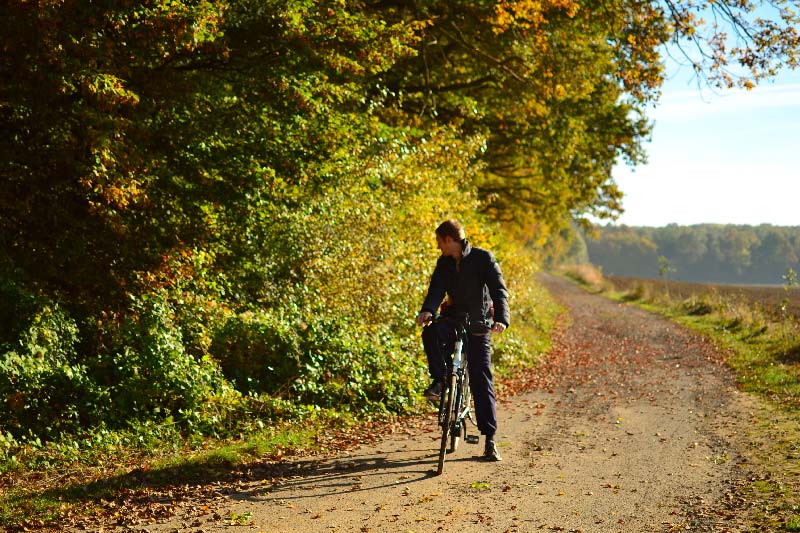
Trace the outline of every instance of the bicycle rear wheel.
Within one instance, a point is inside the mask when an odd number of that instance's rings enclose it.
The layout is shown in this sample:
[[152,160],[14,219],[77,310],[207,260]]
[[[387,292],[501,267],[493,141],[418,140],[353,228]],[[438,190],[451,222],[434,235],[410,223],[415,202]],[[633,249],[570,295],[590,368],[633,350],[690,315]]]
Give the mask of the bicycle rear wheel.
[[444,462],[447,451],[448,440],[451,430],[451,423],[453,419],[453,410],[455,401],[456,389],[455,391],[456,377],[454,373],[450,378],[446,388],[446,401],[444,407],[445,411],[441,421],[442,431],[442,435],[441,439],[437,470],[437,475],[441,475],[443,471]]

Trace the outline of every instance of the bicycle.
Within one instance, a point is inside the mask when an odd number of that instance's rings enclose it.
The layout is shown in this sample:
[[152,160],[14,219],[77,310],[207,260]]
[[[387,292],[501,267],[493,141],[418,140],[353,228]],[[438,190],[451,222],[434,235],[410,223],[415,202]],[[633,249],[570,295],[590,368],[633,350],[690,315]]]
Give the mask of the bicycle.
[[437,469],[437,475],[442,475],[446,453],[454,453],[457,449],[462,435],[466,443],[476,444],[480,441],[478,435],[467,435],[467,419],[475,425],[471,404],[471,395],[465,350],[468,339],[467,330],[468,320],[462,317],[456,321],[447,317],[440,316],[436,320],[444,320],[454,325],[456,332],[456,338],[452,360],[448,361],[447,370],[445,378],[445,386],[440,395],[439,402],[438,423],[442,429],[442,434]]

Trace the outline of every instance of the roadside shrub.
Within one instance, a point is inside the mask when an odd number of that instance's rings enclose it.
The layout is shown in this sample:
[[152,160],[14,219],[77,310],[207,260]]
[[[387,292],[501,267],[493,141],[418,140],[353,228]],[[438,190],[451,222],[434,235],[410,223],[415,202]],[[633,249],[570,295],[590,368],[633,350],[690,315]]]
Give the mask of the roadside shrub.
[[174,321],[175,314],[170,303],[161,294],[132,299],[130,316],[123,320],[116,335],[111,332],[106,333],[116,344],[107,347],[107,355],[98,354],[97,361],[103,384],[109,391],[113,411],[111,419],[123,425],[126,419],[162,419],[171,417],[189,426],[207,422],[216,423],[219,417],[213,414],[209,421],[205,415],[211,404],[237,404],[239,396],[225,379],[217,363],[208,355],[196,359],[187,353],[183,344],[181,330]]
[[652,297],[652,289],[646,284],[641,282],[637,282],[630,289],[626,290],[622,297],[622,301],[649,301]]
[[246,312],[231,317],[215,332],[210,350],[219,362],[224,375],[230,380],[239,391],[246,393],[252,392],[273,394],[288,390],[291,380],[297,377],[300,371],[300,338],[297,329],[303,323],[299,320],[284,320],[269,312]]
[[714,310],[714,306],[705,298],[694,295],[693,296],[683,301],[681,306],[686,314],[690,316],[701,316],[711,314]]
[[501,375],[509,375],[516,370],[534,366],[549,347],[550,332],[555,325],[559,310],[548,291],[541,286],[530,281],[534,276],[534,269],[531,265],[531,252],[524,249],[513,250],[504,252],[501,260],[510,294],[510,304],[512,312],[512,323],[510,329],[500,336],[495,336],[494,341],[493,363]]
[[591,264],[587,263],[585,264],[562,265],[557,268],[557,271],[594,291],[601,292],[613,288],[612,284],[604,278],[600,269]]
[[294,383],[292,391],[306,400],[328,406],[341,405],[352,411],[379,411],[404,412],[413,405],[423,380],[424,368],[418,364],[418,356],[422,351],[410,354],[402,349],[402,341],[386,326],[355,325],[345,318],[327,318],[310,325],[306,332],[306,348],[303,359],[304,371],[300,378]]
[[318,316],[304,320],[275,312],[246,312],[231,318],[216,332],[211,350],[226,375],[240,392],[261,397],[282,397],[297,403],[328,408],[340,408],[350,411],[381,411],[404,412],[412,406],[419,386],[420,372],[416,356],[401,349],[402,343],[388,326],[355,325],[345,318]]
[[492,354],[492,362],[497,368],[501,374],[506,374],[514,368],[522,368],[533,362],[530,357],[530,346],[515,334],[513,330],[504,334],[504,338],[497,345]]
[[63,432],[78,430],[83,424],[92,423],[92,413],[96,412],[103,396],[89,375],[86,366],[77,362],[76,347],[78,340],[78,326],[58,305],[50,304],[43,307],[28,317],[28,324],[16,344],[6,344],[0,352],[0,396],[6,405],[0,412],[0,424],[16,439],[48,439]]
[[286,398],[297,403],[329,408],[336,407],[351,411],[383,411],[402,412],[412,406],[421,374],[415,357],[403,351],[396,334],[388,326],[380,327],[354,324],[344,317],[315,316],[302,319],[278,310],[260,312],[248,312],[232,317],[215,333],[211,351],[218,360],[226,377],[231,380],[239,391],[250,395]]

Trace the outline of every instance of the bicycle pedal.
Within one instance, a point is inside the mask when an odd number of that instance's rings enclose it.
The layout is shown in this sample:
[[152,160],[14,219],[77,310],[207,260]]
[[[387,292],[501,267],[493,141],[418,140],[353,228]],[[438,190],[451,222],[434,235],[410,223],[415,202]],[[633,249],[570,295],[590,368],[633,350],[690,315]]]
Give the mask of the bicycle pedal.
[[466,443],[473,444],[478,444],[479,442],[479,436],[477,435],[467,435],[464,439]]

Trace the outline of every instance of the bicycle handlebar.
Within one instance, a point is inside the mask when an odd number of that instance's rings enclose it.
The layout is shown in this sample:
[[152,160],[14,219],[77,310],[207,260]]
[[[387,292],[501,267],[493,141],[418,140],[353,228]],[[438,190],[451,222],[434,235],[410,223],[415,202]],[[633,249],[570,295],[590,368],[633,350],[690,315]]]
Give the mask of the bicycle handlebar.
[[450,314],[446,315],[441,314],[434,317],[433,322],[437,322],[441,321],[446,322],[465,329],[470,325],[470,319],[468,313],[459,313],[455,315]]

